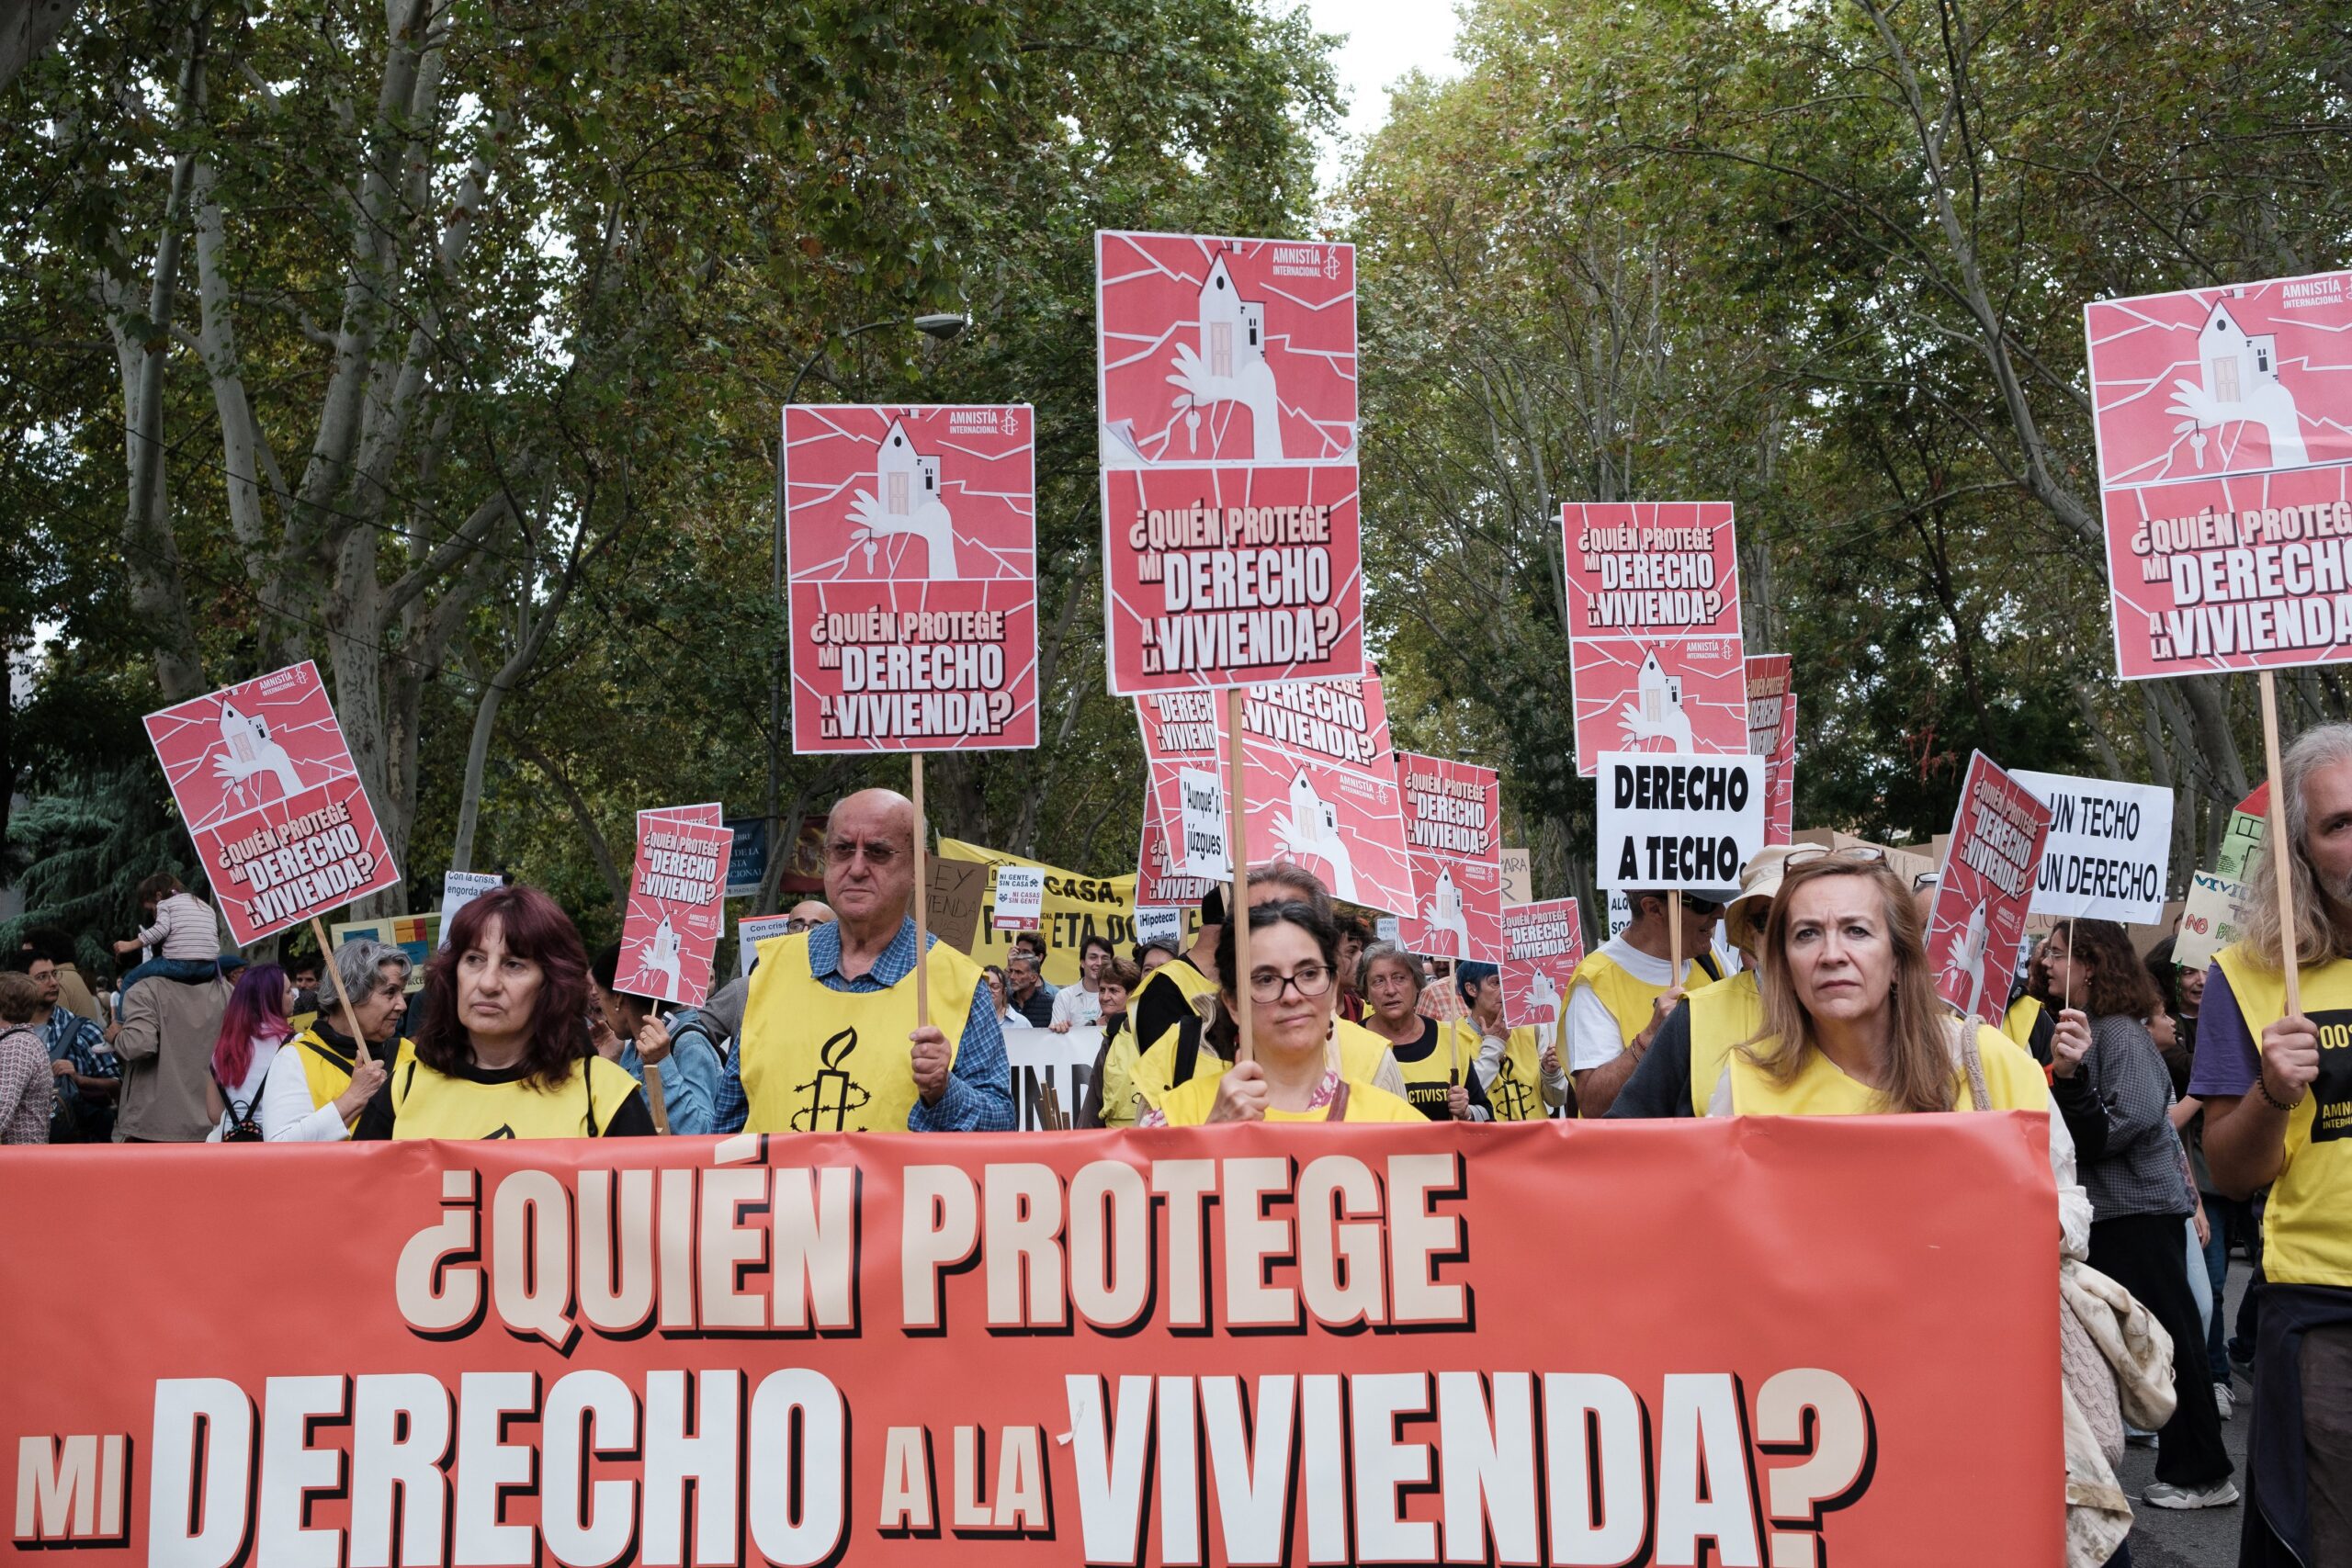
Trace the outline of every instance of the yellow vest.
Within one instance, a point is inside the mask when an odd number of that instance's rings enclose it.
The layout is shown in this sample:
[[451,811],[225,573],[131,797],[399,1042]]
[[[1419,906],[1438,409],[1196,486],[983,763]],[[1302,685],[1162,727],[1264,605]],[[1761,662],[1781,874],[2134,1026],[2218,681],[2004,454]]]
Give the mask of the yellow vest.
[[[1812,1116],[1878,1114],[1883,1112],[1878,1091],[1847,1076],[1817,1050],[1807,1050],[1795,1078],[1782,1086],[1742,1053],[1734,1051],[1728,1057],[1733,1114]],[[1994,1110],[2047,1111],[2049,1104],[2047,1082],[2037,1062],[1991,1026],[1976,1025],[1976,1043]],[[1958,1082],[1954,1109],[1963,1111],[1977,1109],[1963,1070],[1954,1067]],[[1758,1052],[1770,1052],[1770,1042],[1758,1044]]]
[[391,1076],[396,1139],[538,1139],[600,1135],[629,1096],[639,1091],[637,1082],[624,1068],[595,1055],[575,1062],[564,1083],[547,1090],[522,1082],[488,1084],[445,1075],[410,1055],[404,1057]]
[[[885,990],[859,993],[831,990],[815,977],[810,966],[807,933],[775,938],[761,943],[761,962],[752,974],[740,1041],[740,1074],[747,1102],[746,1132],[871,1131],[905,1132],[917,1098],[909,1038],[918,1025],[913,972]],[[932,1021],[947,1036],[952,1061],[984,976],[979,965],[934,936],[927,956]]]
[[1763,1028],[1763,1014],[1756,973],[1745,970],[1687,997],[1690,1028],[1690,1092],[1694,1116],[1704,1117],[1712,1095],[1736,1047],[1756,1037]]
[[[1643,981],[1598,950],[1584,957],[1571,978],[1571,994],[1577,984],[1589,986],[1619,1025],[1622,1043],[1627,1046],[1648,1025],[1656,1000],[1670,987],[1664,984],[1653,985]],[[1691,997],[1717,982],[1708,968],[1697,962],[1686,961],[1684,993]]]
[[[1124,1125],[1132,1125],[1139,1111],[1146,1107],[1164,1110],[1164,1100],[1173,1086],[1169,1081],[1178,1066],[1182,1032],[1182,1024],[1167,1030],[1136,1060],[1129,1075],[1130,1107]],[[1363,1026],[1334,1016],[1333,1023],[1342,1076],[1370,1084],[1390,1047],[1389,1042]],[[1205,1081],[1213,1085],[1229,1066],[1203,1037],[1200,1041],[1188,1083]],[[1112,1125],[1107,1097],[1104,1119],[1106,1126]]]
[[[1139,1053],[1133,1027],[1122,1030],[1104,1053],[1100,1089],[1101,1121],[1104,1128],[1131,1128],[1135,1123],[1136,1110],[1132,1082]],[[1134,1016],[1131,1006],[1129,1016],[1131,1022]]]
[[[319,1033],[314,1021],[290,1042],[298,1048],[314,1108],[323,1108],[337,1099],[349,1088],[355,1059],[342,1054]],[[404,1037],[398,1041],[388,1071],[394,1071],[415,1055],[413,1043]],[[357,1112],[348,1122],[356,1124]],[[371,1043],[371,1055],[376,1055],[376,1047]]]
[[[1493,1081],[1486,1085],[1486,1095],[1497,1121],[1543,1120],[1548,1115],[1541,1095],[1541,1055],[1544,1048],[1540,1030],[1531,1025],[1508,1030],[1505,1051]],[[1466,1072],[1471,1069],[1484,1039],[1481,1030],[1467,1018],[1454,1022],[1455,1044]]]
[[[2352,1288],[2352,961],[2335,959],[2300,970],[2301,1010],[2317,1028],[2321,1043],[2319,1076],[2287,1118],[2281,1171],[2270,1190],[2264,1218],[2264,1273],[2273,1282]],[[2259,1052],[2263,1029],[2285,1015],[2284,976],[2263,966],[2239,944],[2232,944],[2216,956]]]
[[[1342,1119],[1346,1122],[1425,1122],[1426,1117],[1410,1103],[1343,1072],[1348,1087],[1348,1100]],[[1170,1127],[1205,1126],[1216,1103],[1218,1077],[1198,1077],[1168,1091],[1159,1108]],[[1325,1108],[1301,1113],[1268,1107],[1264,1120],[1269,1122],[1314,1122],[1328,1120]]]
[[1452,1117],[1448,1103],[1448,1091],[1476,1057],[1476,1041],[1456,1058],[1448,1051],[1449,1043],[1458,1041],[1453,1025],[1427,1021],[1421,1039],[1430,1042],[1430,1048],[1416,1059],[1408,1059],[1406,1049],[1390,1043],[1405,1083],[1408,1102],[1430,1121],[1451,1121]]
[[1999,1028],[2001,1032],[2021,1048],[2030,1053],[2033,1029],[2043,1010],[2041,1001],[2030,995],[2022,996],[2007,1009]]

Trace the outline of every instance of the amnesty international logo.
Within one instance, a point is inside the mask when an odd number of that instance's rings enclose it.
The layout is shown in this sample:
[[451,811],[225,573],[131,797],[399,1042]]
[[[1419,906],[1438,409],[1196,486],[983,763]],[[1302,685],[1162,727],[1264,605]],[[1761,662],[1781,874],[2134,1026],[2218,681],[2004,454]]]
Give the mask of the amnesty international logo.
[[808,1094],[808,1099],[791,1117],[795,1131],[846,1130],[846,1116],[861,1110],[871,1100],[871,1094],[852,1077],[842,1065],[856,1050],[859,1039],[854,1027],[836,1033],[820,1049],[820,1069],[810,1082],[797,1086],[796,1092]]
[[1519,1073],[1516,1063],[1507,1055],[1502,1058],[1498,1075],[1488,1089],[1489,1102],[1498,1120],[1540,1120],[1542,1115],[1536,1105],[1537,1097],[1534,1089]]

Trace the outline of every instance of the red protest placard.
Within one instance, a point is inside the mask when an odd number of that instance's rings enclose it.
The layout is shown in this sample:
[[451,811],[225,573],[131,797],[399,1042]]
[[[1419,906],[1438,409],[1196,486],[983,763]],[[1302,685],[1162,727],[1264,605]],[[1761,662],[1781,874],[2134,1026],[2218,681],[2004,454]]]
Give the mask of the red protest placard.
[[[2054,1196],[2042,1114],[1492,1125],[1228,1126],[1104,1133],[623,1138],[14,1150],[0,1165],[0,1299],[40,1303],[107,1355],[19,1354],[0,1387],[0,1439],[18,1467],[15,1542],[99,1564],[725,1562],[1032,1568],[1086,1562],[1710,1562],[2055,1568],[2065,1561],[2062,1384],[2052,1289]],[[266,1215],[302,1242],[302,1266],[274,1272],[266,1330],[219,1231],[188,1214]],[[1943,1346],[1966,1346],[1965,1394],[1955,1384]]]
[[1585,955],[1578,901],[1567,898],[1504,907],[1502,913],[1503,955],[1499,967],[1504,1021],[1508,1027],[1544,1026],[1556,1022],[1575,971]]
[[1105,634],[1110,688],[1115,694],[1360,675],[1364,668],[1362,560],[1355,468],[1337,465],[1317,468],[1184,468],[1103,472]]
[[2341,346],[2352,326],[2352,272],[2094,302],[2085,311],[2119,671],[2127,679],[2328,662],[2352,658],[2352,374]]
[[400,886],[401,879],[314,663],[307,660],[146,716],[144,727],[234,942],[243,947],[377,891]]
[[733,833],[723,826],[684,818],[663,811],[639,813],[638,843],[615,988],[621,992],[697,1007],[707,996],[715,954],[724,924],[723,902]]
[[1765,845],[1787,845],[1793,842],[1793,758],[1796,697],[1792,688],[1791,655],[1756,655],[1745,659],[1749,752],[1767,758]]
[[1400,913],[1416,908],[1410,863],[1405,843],[1398,784],[1380,681],[1374,678],[1250,688],[1243,705],[1246,849],[1251,866],[1281,859],[1295,861],[1318,876],[1335,897],[1370,908]]
[[1170,843],[1182,842],[1182,815],[1176,783],[1180,769],[1188,767],[1227,777],[1230,771],[1221,764],[1218,739],[1218,696],[1207,689],[1159,693],[1136,699],[1135,705],[1150,780],[1150,792],[1145,806],[1147,818],[1155,818]]
[[1493,769],[1400,751],[1396,754],[1406,841],[1417,907],[1400,919],[1400,940],[1409,952],[1498,964],[1503,953],[1499,774]]
[[1033,412],[1027,405],[883,407],[794,405],[784,412],[794,746],[797,752],[1030,749],[1038,743]]
[[1314,242],[1098,231],[1098,379],[1102,468],[1201,463],[1311,463],[1352,460],[1356,445],[1357,386],[1353,246]]
[[[1171,845],[1177,841],[1167,833],[1159,818],[1148,802],[1143,817],[1138,852],[1138,868],[1135,903],[1139,908],[1168,907],[1195,908],[1212,887],[1221,885],[1216,880],[1185,874],[1181,863],[1172,858]],[[1173,784],[1168,786],[1172,796]]]
[[1562,508],[1577,765],[1581,775],[1593,777],[1603,752],[1646,750],[1736,754],[1749,750],[1733,506],[1728,502],[1658,503],[1567,503]]
[[1937,977],[1937,994],[1964,1016],[1996,1024],[2007,1008],[2008,990],[2052,817],[2050,808],[1979,751],[1966,774],[1926,934],[1928,960]]

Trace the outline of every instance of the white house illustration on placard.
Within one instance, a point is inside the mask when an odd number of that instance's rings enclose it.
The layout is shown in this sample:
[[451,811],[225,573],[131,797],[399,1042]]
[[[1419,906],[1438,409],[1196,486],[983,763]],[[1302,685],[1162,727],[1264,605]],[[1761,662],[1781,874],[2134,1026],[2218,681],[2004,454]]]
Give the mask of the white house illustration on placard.
[[1313,781],[1302,768],[1296,772],[1288,788],[1289,810],[1274,822],[1276,844],[1281,852],[1297,860],[1321,860],[1329,870],[1324,880],[1337,897],[1356,902],[1356,885],[1351,851],[1340,830],[1337,807],[1324,800]]
[[1183,412],[1189,456],[1198,456],[1202,412],[1222,403],[1241,403],[1250,412],[1254,461],[1283,460],[1280,407],[1272,370],[1267,357],[1267,313],[1264,302],[1242,299],[1223,252],[1214,256],[1200,287],[1196,314],[1196,342],[1176,344],[1169,383],[1179,391],[1173,405]]
[[2300,467],[2310,461],[2293,397],[2279,378],[2276,334],[2248,333],[2230,311],[2226,299],[2216,300],[2199,336],[2199,381],[2177,380],[2175,400],[2165,411],[2195,427],[2191,441],[2199,468],[2204,466],[2205,430],[2240,422],[2260,424],[2267,434],[2272,467]]
[[1681,677],[1667,673],[1655,650],[1647,651],[1636,677],[1635,702],[1622,708],[1619,727],[1628,746],[1661,737],[1668,740],[1675,750],[1690,750],[1692,744],[1690,722],[1683,708],[1683,682]]
[[245,715],[224,697],[219,719],[219,729],[224,751],[212,760],[215,780],[242,793],[246,780],[264,773],[275,778],[282,798],[292,798],[304,787],[295,765],[281,743],[272,736],[267,720],[259,715]]
[[940,457],[918,452],[902,422],[894,418],[876,450],[874,491],[856,491],[850,511],[853,547],[862,545],[868,570],[873,570],[881,538],[906,535],[922,541],[928,558],[922,575],[932,581],[956,580],[958,574],[952,517],[942,497],[942,466]]

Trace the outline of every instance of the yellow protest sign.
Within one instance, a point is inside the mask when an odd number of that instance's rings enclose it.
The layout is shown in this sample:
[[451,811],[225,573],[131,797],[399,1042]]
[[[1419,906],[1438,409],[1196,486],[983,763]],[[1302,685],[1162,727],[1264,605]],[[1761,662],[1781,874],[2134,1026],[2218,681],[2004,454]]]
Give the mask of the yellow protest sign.
[[943,837],[936,851],[943,859],[978,863],[989,867],[989,878],[969,955],[982,964],[1001,964],[1012,950],[1015,932],[993,930],[996,868],[1006,865],[1040,868],[1046,873],[1042,932],[1049,945],[1044,977],[1056,986],[1076,983],[1080,976],[1080,945],[1090,933],[1104,936],[1123,953],[1132,951],[1136,876],[1091,877],[1025,858]]

